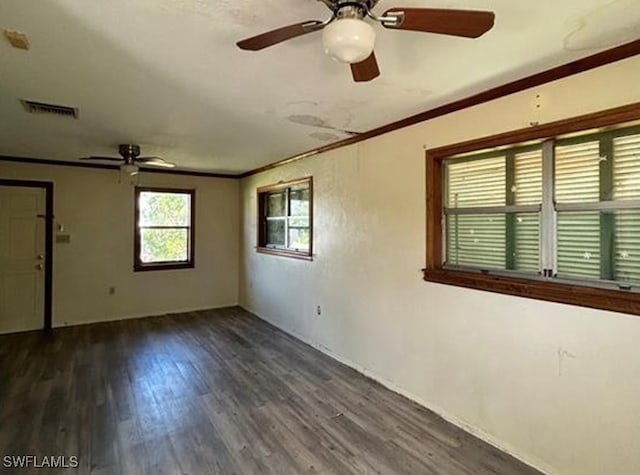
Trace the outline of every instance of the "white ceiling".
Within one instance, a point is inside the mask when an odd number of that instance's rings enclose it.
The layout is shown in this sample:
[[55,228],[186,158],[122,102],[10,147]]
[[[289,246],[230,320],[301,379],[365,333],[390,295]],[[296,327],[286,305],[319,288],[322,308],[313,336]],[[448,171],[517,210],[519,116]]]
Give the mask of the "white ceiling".
[[[139,143],[145,154],[160,155],[186,169],[238,173],[347,137],[343,130],[362,132],[504,83],[640,37],[640,0],[539,0],[534,2],[506,0],[381,0],[376,10],[379,14],[392,6],[481,9],[496,12],[496,27],[481,38],[473,40],[419,33],[387,30],[377,25],[376,51],[382,75],[371,83],[353,83],[348,66],[335,63],[323,54],[320,33],[315,33],[257,52],[240,51],[234,42],[270,29],[306,20],[326,18],[329,10],[316,0],[1,0],[0,5],[0,28],[25,31],[32,45],[28,51],[13,48],[0,36],[0,155],[73,160],[85,155],[114,155],[118,143]],[[21,98],[79,107],[80,120],[26,114],[19,102]]]

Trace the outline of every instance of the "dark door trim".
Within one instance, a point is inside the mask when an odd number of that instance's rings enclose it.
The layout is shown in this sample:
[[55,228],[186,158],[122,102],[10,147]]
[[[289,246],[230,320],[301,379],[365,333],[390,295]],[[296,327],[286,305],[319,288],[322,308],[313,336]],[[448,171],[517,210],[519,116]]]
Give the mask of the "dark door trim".
[[52,308],[53,298],[52,294],[53,286],[53,250],[54,200],[54,182],[7,179],[0,178],[0,186],[28,187],[45,189],[45,278],[44,287],[44,330],[49,332],[52,328]]

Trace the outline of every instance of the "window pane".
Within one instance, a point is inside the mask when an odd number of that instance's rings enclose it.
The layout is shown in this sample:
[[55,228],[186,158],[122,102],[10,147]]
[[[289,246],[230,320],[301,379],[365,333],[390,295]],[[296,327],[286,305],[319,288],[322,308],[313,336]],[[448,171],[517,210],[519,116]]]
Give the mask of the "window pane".
[[143,228],[141,231],[141,241],[140,258],[143,263],[188,261],[188,235],[189,233],[187,229],[147,229]]
[[640,134],[614,138],[613,142],[614,152],[614,199],[618,200],[631,199],[640,199]]
[[447,264],[452,265],[472,266],[490,269],[505,269],[505,215],[448,215],[447,220],[447,252],[446,258]]
[[275,193],[271,193],[267,195],[267,217],[281,217],[286,216],[286,191]]
[[515,188],[514,192],[516,205],[537,204],[542,202],[542,149],[537,149],[532,151],[520,153],[515,155],[515,177],[514,175]]
[[492,158],[462,161],[450,161],[446,163],[447,183],[447,207],[456,208],[505,205],[505,156]]
[[266,244],[269,245],[281,246],[285,246],[285,219],[274,219],[266,221],[267,231],[267,239]]
[[515,270],[538,272],[540,267],[539,235],[540,229],[540,218],[538,213],[519,213],[515,215],[515,254],[514,258]]
[[290,216],[309,216],[309,189],[307,185],[303,188],[292,188],[290,191]]
[[615,222],[615,270],[616,280],[636,283],[640,283],[640,210],[620,212],[616,215]]
[[305,217],[293,217],[289,218],[289,225],[292,227],[309,227],[309,220],[308,216],[303,216]]
[[558,252],[558,272],[559,276],[575,277],[600,278],[600,212],[560,212],[558,216],[557,228]]
[[599,174],[600,162],[600,150],[599,141],[587,142],[563,146],[557,146],[555,150],[556,156],[556,165],[555,169],[556,181],[555,193],[557,202],[561,203],[584,202],[597,202],[600,198]]
[[298,228],[289,228],[289,248],[301,250],[309,250],[309,228],[304,228],[300,227]]
[[140,219],[140,226],[190,226],[191,194],[179,193],[149,192],[144,191],[139,193]]

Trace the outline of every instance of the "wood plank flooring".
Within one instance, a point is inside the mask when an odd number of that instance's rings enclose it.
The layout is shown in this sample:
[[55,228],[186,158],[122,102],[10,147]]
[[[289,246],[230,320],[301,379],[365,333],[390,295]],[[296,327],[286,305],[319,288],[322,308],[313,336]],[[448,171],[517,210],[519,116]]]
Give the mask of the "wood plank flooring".
[[148,474],[299,474],[304,473],[341,474],[362,473],[452,475],[479,475],[488,474],[533,475],[537,472],[444,421],[436,415],[337,362],[239,308],[215,310],[57,329],[50,336],[37,332],[0,337],[0,467],[5,455],[32,454],[40,457],[53,455],[78,456],[79,466],[73,470],[1,469],[2,473]]

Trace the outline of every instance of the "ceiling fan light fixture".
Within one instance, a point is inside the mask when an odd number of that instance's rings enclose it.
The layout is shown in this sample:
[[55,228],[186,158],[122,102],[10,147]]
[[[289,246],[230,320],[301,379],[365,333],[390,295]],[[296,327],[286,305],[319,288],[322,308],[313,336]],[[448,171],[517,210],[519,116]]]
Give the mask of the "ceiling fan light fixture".
[[138,174],[139,172],[139,168],[137,165],[133,164],[124,164],[122,165],[121,166],[121,172],[126,175],[130,176],[134,176]]
[[373,51],[375,42],[375,33],[371,25],[361,19],[353,18],[340,18],[327,25],[323,30],[323,44],[325,53],[334,59],[340,62],[352,64],[361,62],[368,58]]

